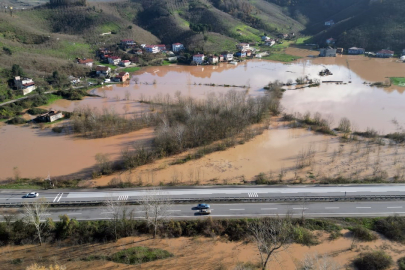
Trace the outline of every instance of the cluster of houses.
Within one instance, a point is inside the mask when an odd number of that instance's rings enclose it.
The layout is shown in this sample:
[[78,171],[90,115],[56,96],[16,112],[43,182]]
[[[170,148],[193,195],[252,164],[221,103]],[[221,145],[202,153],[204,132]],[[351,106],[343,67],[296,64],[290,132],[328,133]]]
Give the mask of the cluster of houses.
[[14,85],[17,90],[18,91],[19,91],[24,95],[26,95],[30,93],[36,89],[36,86],[34,81],[30,78],[24,78],[20,76],[16,76],[14,79]]
[[218,55],[213,55],[211,54],[206,56],[203,54],[197,54],[193,55],[193,58],[191,63],[194,64],[200,65],[205,63],[214,64],[221,62],[230,62],[234,61],[234,57],[243,58],[250,57],[254,55],[255,55],[255,49],[251,47],[249,43],[240,43],[236,45],[237,52],[235,53],[227,51],[222,53]]

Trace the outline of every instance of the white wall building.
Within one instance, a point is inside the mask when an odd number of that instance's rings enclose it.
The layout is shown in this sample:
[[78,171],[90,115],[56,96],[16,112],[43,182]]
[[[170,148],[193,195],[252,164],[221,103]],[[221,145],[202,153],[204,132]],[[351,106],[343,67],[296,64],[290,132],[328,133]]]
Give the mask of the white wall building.
[[204,54],[195,54],[197,55],[193,55],[193,62],[195,62],[197,64],[202,64],[204,60]]
[[172,50],[173,52],[177,52],[181,51],[185,49],[184,45],[180,43],[175,43],[173,44],[172,45]]
[[14,80],[14,84],[17,89],[18,90],[22,91],[23,95],[26,95],[30,93],[36,89],[36,87],[34,81],[30,78],[21,78],[20,76],[16,76]]
[[145,46],[144,49],[147,51],[145,52],[154,53],[158,53],[159,51],[159,47],[155,45],[147,45],[149,46]]

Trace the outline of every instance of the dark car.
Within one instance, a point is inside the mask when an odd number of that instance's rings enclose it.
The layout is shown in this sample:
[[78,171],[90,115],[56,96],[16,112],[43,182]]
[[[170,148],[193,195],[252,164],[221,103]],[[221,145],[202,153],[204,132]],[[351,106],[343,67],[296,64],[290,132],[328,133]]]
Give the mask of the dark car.
[[209,204],[201,203],[203,204],[198,204],[196,208],[199,209],[209,209],[210,207],[210,205]]

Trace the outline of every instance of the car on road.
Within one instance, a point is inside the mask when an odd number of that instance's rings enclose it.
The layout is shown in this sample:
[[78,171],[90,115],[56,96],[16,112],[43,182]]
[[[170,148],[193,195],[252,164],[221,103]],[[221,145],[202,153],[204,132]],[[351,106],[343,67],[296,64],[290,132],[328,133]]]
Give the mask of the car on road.
[[35,192],[30,192],[32,193],[27,193],[27,194],[23,196],[26,198],[35,198],[39,196],[39,193]]
[[198,204],[196,208],[199,209],[209,209],[210,207],[210,205],[209,204],[201,203],[202,204]]
[[209,209],[200,209],[199,214],[202,215],[207,215],[211,214],[211,210]]

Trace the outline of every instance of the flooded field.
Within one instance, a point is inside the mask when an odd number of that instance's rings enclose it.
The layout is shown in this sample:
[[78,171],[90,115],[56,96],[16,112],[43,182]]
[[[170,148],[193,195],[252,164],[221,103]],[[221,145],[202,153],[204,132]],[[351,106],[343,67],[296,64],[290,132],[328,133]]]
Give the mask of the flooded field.
[[[311,58],[306,56],[318,53],[291,47],[287,53],[303,56],[300,60],[288,64],[259,60],[251,60],[238,65],[220,64],[216,66],[166,66],[145,68],[133,74],[130,83],[107,86],[91,91],[101,97],[88,97],[81,101],[60,100],[46,107],[69,112],[82,105],[100,109],[105,108],[112,109],[121,114],[131,114],[151,109],[139,100],[159,99],[168,94],[175,98],[176,92],[201,99],[211,93],[222,94],[232,89],[243,91],[252,96],[263,95],[264,91],[263,87],[272,81],[279,80],[285,82],[306,76],[323,81],[342,81],[342,84],[323,83],[318,87],[295,90],[293,86],[285,92],[281,102],[286,112],[320,112],[323,116],[330,115],[335,119],[331,127],[337,127],[341,117],[348,117],[357,131],[372,128],[382,133],[395,132],[397,127],[391,122],[395,118],[400,125],[405,125],[404,88],[393,86],[386,88],[373,87],[364,83],[382,81],[392,76],[405,76],[405,66],[394,59],[377,59],[358,56],[340,56],[336,58]],[[274,177],[282,172],[283,178],[298,182],[297,173],[293,171],[298,153],[310,145],[317,145],[317,166],[324,169],[325,163],[339,147],[338,139],[314,134],[308,131],[284,129],[273,126],[268,131],[244,145],[240,145],[226,151],[212,154],[199,160],[180,165],[171,166],[168,160],[140,168],[132,178],[143,178],[144,183],[151,182],[157,184],[161,182],[214,183],[234,182],[239,183],[250,180],[262,171]],[[86,140],[55,134],[48,128],[44,130],[27,127],[0,125],[0,179],[12,177],[14,172],[13,168],[17,167],[23,177],[43,177],[49,174],[57,176],[87,171],[95,164],[95,154],[100,153],[110,154],[112,160],[116,158],[124,146],[133,143],[150,143],[153,136],[153,129],[135,132],[106,139]],[[347,173],[348,168],[330,165],[329,176]],[[398,173],[397,165],[388,166],[388,158],[383,160],[387,163],[383,166],[391,177]],[[368,176],[373,173],[369,169],[355,173],[353,168],[349,171],[354,175]],[[321,78],[318,72],[327,67],[334,75]],[[300,178],[310,182],[315,177],[300,171]],[[388,148],[379,150],[380,156],[394,154]],[[112,177],[100,179],[99,183],[107,184]],[[395,160],[400,160],[402,149],[398,149]],[[320,151],[322,145],[330,145],[328,151]],[[373,154],[369,154],[369,163],[374,162]],[[342,158],[341,163],[350,162]]]

